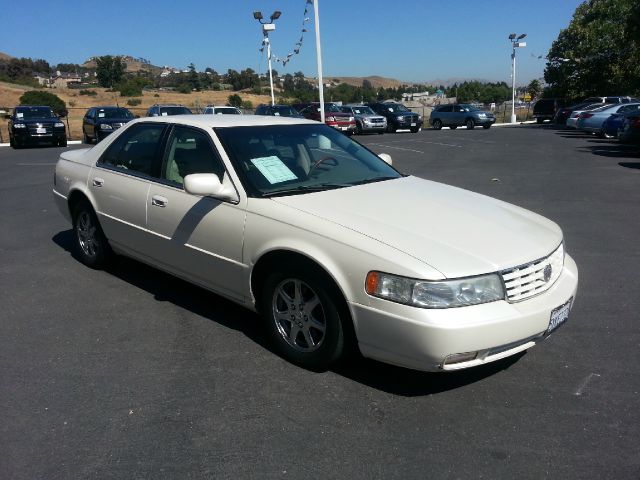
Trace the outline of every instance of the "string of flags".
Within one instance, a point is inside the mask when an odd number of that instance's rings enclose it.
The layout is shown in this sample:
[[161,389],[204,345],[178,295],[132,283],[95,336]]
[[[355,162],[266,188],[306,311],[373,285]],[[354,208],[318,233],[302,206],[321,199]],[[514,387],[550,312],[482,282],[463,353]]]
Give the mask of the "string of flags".
[[[291,60],[293,56],[299,54],[304,42],[304,36],[307,31],[306,25],[311,19],[307,15],[309,11],[309,5],[313,5],[313,0],[305,0],[305,5],[302,24],[301,31],[301,35],[299,39],[295,44],[295,48],[284,57],[280,57],[271,53],[271,60],[282,64],[284,68],[287,63]],[[262,45],[259,50],[262,54],[269,41],[267,36],[265,36],[262,41]]]

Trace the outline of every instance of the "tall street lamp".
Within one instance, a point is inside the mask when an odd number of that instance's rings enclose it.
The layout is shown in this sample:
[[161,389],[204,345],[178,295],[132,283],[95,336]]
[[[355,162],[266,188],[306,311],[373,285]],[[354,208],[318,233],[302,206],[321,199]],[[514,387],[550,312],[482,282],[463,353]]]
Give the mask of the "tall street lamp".
[[271,55],[271,49],[268,34],[271,31],[275,31],[275,26],[274,21],[281,16],[281,11],[275,11],[270,17],[270,21],[263,21],[263,14],[259,11],[254,11],[253,14],[254,19],[258,20],[262,26],[264,38],[264,41],[267,45],[268,66],[269,70],[270,87],[272,106],[275,105],[274,91],[273,82],[272,70]]
[[521,42],[520,40],[526,37],[526,33],[518,35],[512,32],[508,37],[512,44],[512,53],[511,57],[512,61],[512,108],[511,119],[510,123],[516,123],[515,104],[515,66],[516,48],[526,47],[526,42]]

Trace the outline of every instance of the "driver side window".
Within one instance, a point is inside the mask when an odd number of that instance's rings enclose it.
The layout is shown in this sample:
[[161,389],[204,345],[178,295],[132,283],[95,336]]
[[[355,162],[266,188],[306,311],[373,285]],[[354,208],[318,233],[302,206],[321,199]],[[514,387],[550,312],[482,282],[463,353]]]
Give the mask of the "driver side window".
[[161,178],[182,187],[185,176],[195,173],[213,173],[217,175],[222,183],[225,170],[221,160],[212,146],[207,134],[197,129],[179,126],[175,126],[168,140],[168,152],[162,168]]

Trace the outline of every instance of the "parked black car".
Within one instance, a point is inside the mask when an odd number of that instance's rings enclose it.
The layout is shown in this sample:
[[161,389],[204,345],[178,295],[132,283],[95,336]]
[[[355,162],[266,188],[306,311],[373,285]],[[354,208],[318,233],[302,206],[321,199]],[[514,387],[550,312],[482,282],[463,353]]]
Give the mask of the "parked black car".
[[546,120],[553,121],[556,112],[567,104],[565,99],[561,98],[543,98],[536,101],[533,108],[533,116],[538,124],[542,123]]
[[387,119],[387,131],[392,133],[399,129],[410,129],[411,132],[415,133],[419,131],[422,126],[423,122],[422,116],[413,112],[403,105],[399,103],[391,102],[375,102],[366,104],[368,106],[377,114],[383,116]]
[[83,119],[83,143],[98,142],[128,122],[134,119],[134,115],[126,108],[111,106],[103,106],[101,107],[92,107],[86,113]]
[[148,109],[146,116],[150,117],[155,116],[181,115],[186,114],[192,114],[192,111],[186,107],[182,105],[176,104],[155,104]]
[[17,148],[31,144],[41,144],[43,143],[67,147],[67,141],[65,125],[49,106],[17,106],[10,117],[8,124],[10,147]]
[[306,118],[299,113],[296,109],[289,105],[273,105],[261,104],[256,108],[255,115],[260,115],[283,116],[295,118]]

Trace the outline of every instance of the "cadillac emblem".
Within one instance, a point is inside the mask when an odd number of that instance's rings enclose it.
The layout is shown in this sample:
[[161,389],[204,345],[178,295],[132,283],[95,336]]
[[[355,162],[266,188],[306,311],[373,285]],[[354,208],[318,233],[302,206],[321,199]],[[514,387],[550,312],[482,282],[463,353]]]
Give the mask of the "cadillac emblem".
[[547,282],[551,279],[552,273],[552,268],[550,264],[547,264],[545,268],[544,267],[543,275],[544,281]]

